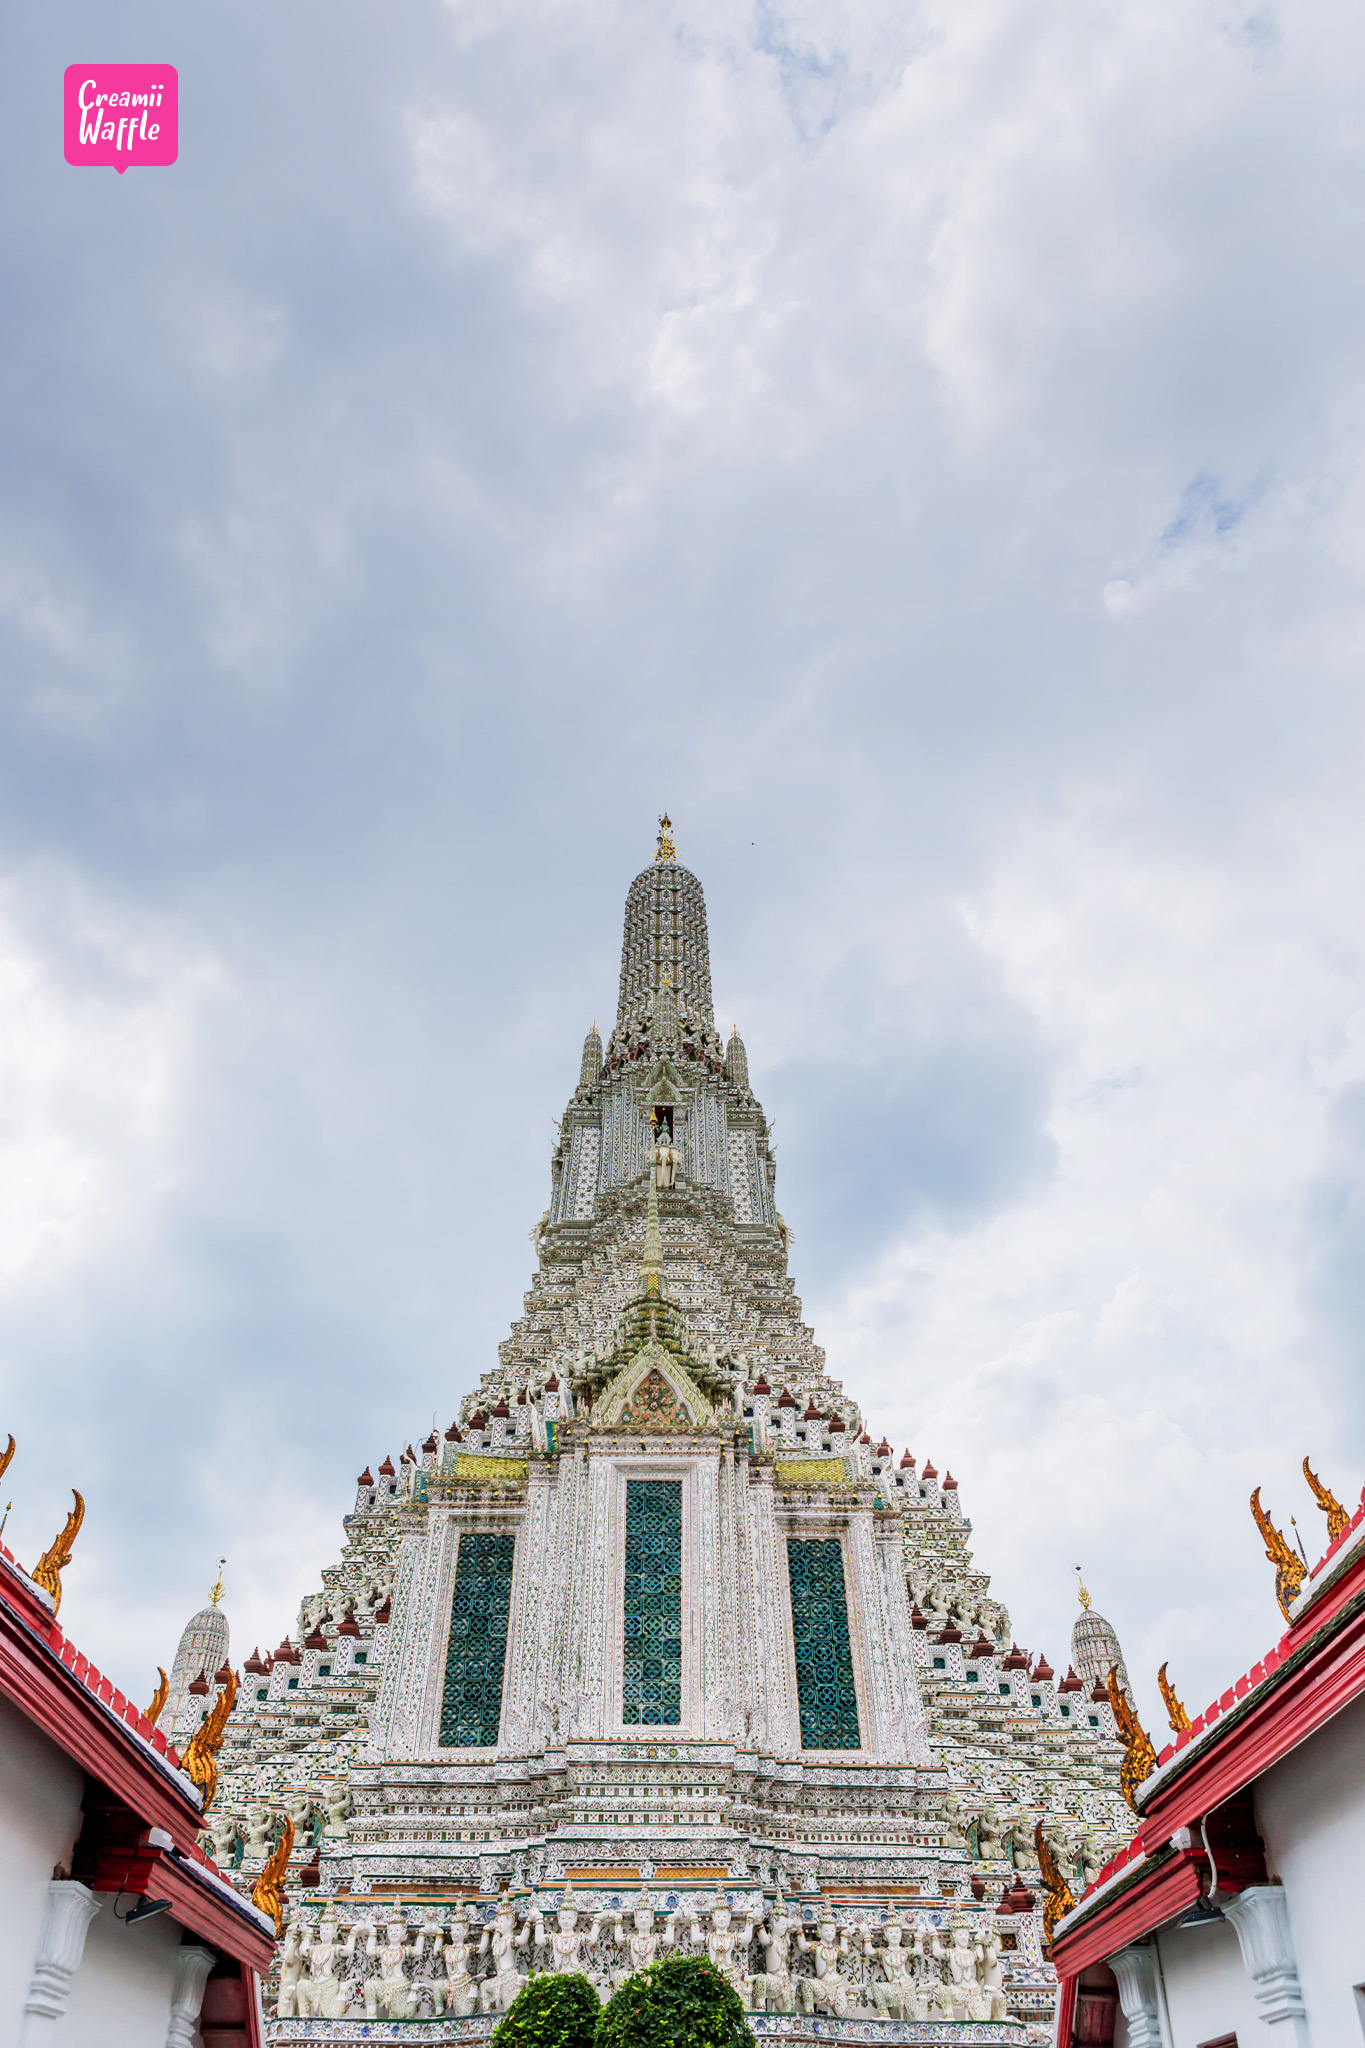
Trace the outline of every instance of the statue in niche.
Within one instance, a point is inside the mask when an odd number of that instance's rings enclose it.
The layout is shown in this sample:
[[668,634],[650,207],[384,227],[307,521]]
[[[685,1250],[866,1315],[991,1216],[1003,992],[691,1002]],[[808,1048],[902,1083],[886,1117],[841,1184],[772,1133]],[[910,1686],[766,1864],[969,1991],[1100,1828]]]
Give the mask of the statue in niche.
[[839,1967],[849,1954],[849,1937],[838,1930],[833,1920],[825,1919],[819,1923],[817,1940],[811,1943],[801,1930],[795,1934],[797,1949],[814,1957],[814,1975],[798,1980],[803,2009],[809,2015],[818,2007],[841,2019],[848,2015],[852,1986]]
[[661,1126],[661,1140],[653,1149],[653,1163],[656,1188],[660,1191],[672,1191],[676,1186],[677,1174],[682,1162],[681,1152],[674,1144],[665,1126]]
[[[602,1915],[595,1916],[587,1930],[581,1932],[578,1926],[580,1915],[573,1901],[572,1885],[567,1882],[555,1915],[555,1929],[546,1937],[544,1917],[537,1911],[535,1917],[536,1940],[538,1945],[547,1942],[551,1953],[550,1970],[557,1974],[587,1973],[587,1962],[583,1951],[595,1947],[601,1930]],[[529,1922],[520,1939],[524,1941],[530,1932]]]
[[244,1861],[264,1860],[270,1853],[273,1846],[274,1818],[269,1807],[263,1804],[259,1804],[249,1809],[245,1825]]
[[479,1999],[479,1988],[470,1966],[477,1949],[471,1939],[471,1924],[467,1913],[461,1908],[453,1917],[449,1931],[450,1937],[441,1957],[445,1975],[444,1984],[434,1978],[431,1987],[434,2013],[439,2017],[447,2013],[455,2017],[467,2017],[476,2010]]
[[764,1952],[765,1969],[752,1977],[750,1995],[754,2009],[791,2013],[795,2011],[796,2002],[794,1981],[791,1974],[789,1956],[789,1938],[797,1922],[788,1911],[780,1887],[766,1922],[759,1926],[756,1936]]
[[280,1953],[280,1976],[275,2015],[280,2018],[294,2018],[298,2016],[298,1986],[306,1967],[305,1954],[306,1926],[300,1909],[296,1908],[288,1927]]
[[1038,1859],[1033,1844],[1034,1822],[1026,1810],[1021,1806],[1014,1809],[1009,1818],[1009,1832],[1008,1844],[1012,1862],[1015,1871],[1036,1876],[1039,1871]]
[[979,2002],[985,2007],[980,2016],[987,2021],[998,2021],[1009,2017],[1005,1993],[1000,1934],[994,1919],[987,1919],[976,1947]]
[[951,2008],[951,2017],[957,2020],[979,2020],[986,2017],[986,2000],[980,1986],[979,1969],[984,1953],[983,1945],[974,1938],[974,1922],[960,1907],[952,1914],[949,1926],[949,1944],[945,1949],[936,1937],[933,1944],[933,1954],[945,1964],[943,1991],[940,1995],[941,2002]]
[[659,1958],[660,1948],[674,1945],[676,1933],[676,1914],[669,1914],[662,1937],[654,1932],[655,1912],[647,1888],[642,1888],[631,1911],[629,1933],[623,1915],[615,1914],[615,1939],[625,1950],[625,1963],[610,1973],[612,1983],[618,1987],[631,1977],[643,1971]]
[[[926,2001],[915,1977],[914,1965],[922,1950],[921,1938],[917,1935],[908,1949],[903,1945],[904,1929],[899,1921],[889,1921],[883,1930],[884,1946],[875,1956],[881,1971],[880,1979],[873,1979],[870,1988],[872,2001],[879,2017],[906,2020],[923,2020],[927,2015]],[[870,1935],[864,1939],[864,1953],[870,1960],[874,1958],[874,1946]]]
[[961,1848],[967,1846],[967,1835],[963,1807],[956,1794],[950,1794],[944,1799],[939,1822],[940,1840],[943,1846]]
[[317,2018],[335,2019],[344,2016],[350,2004],[350,1993],[338,1973],[338,1964],[349,1964],[356,1948],[356,1929],[341,1943],[340,1926],[336,1906],[327,1904],[320,1919],[315,1940],[307,1946],[308,1973],[297,1985],[297,2014],[300,2019]]
[[747,1968],[748,1954],[758,1917],[751,1909],[746,1910],[738,1927],[734,1926],[732,1911],[722,1896],[713,1906],[706,1941],[707,1954],[713,1966],[734,1985],[743,2002],[747,2005],[749,1976]]
[[492,1926],[484,1928],[478,1947],[479,1958],[491,1954],[492,1970],[480,1985],[481,2010],[486,2011],[506,2011],[520,1991],[522,1981],[517,1964],[517,1950],[526,1947],[531,1938],[534,1925],[529,1918],[518,1935],[514,1907],[505,1893],[499,1900]]
[[241,1819],[237,1814],[217,1813],[211,1820],[207,1831],[209,1839],[208,1850],[219,1869],[240,1867],[244,1848]]
[[1000,1860],[1005,1857],[1004,1826],[998,1809],[992,1802],[987,1802],[980,1815],[977,1832],[977,1857],[981,1860]]
[[325,1794],[325,1810],[326,1824],[322,1832],[327,1839],[347,1839],[350,1833],[346,1824],[353,1811],[353,1803],[349,1783],[344,1780],[336,1780],[328,1787]]
[[419,1953],[417,1945],[409,1942],[406,1920],[395,1911],[387,1922],[384,1942],[380,1944],[377,1930],[372,1927],[365,1951],[375,1964],[373,1973],[363,1986],[367,2019],[407,2020],[417,2017],[418,1993],[406,1974],[405,1962]]

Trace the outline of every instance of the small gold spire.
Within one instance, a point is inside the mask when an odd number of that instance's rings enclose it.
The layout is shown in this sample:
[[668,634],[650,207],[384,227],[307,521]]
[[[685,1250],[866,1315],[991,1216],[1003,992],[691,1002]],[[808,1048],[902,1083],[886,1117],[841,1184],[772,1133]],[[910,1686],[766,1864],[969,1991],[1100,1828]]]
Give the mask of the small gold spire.
[[1078,1581],[1078,1596],[1081,1607],[1085,1611],[1090,1611],[1092,1606],[1092,1598],[1083,1582],[1081,1566],[1078,1564],[1074,1566]]
[[83,1521],[85,1510],[84,1498],[73,1488],[74,1509],[68,1514],[64,1527],[28,1576],[53,1597],[55,1613],[60,1608],[62,1593],[60,1574],[69,1562],[74,1541]]
[[0,1478],[5,1473],[13,1457],[16,1446],[16,1440],[14,1434],[9,1433],[7,1449],[0,1456]]
[[670,817],[665,813],[659,818],[659,827],[654,857],[655,863],[670,862],[676,860],[676,849],[672,834],[672,829]]
[[[1346,1531],[1350,1523],[1350,1517],[1346,1509],[1310,1468],[1309,1456],[1305,1456],[1302,1470],[1317,1502],[1327,1516],[1329,1540],[1334,1541]],[[0,1474],[3,1474],[4,1464],[0,1462]]]
[[217,1577],[209,1595],[211,1604],[215,1607],[219,1605],[224,1589],[224,1580],[222,1568],[227,1560],[223,1557],[219,1561],[219,1569]]
[[168,1697],[169,1683],[166,1671],[162,1667],[158,1667],[158,1685],[151,1702],[145,1711],[145,1717],[152,1726],[156,1725]]
[[1173,1734],[1179,1735],[1190,1727],[1190,1718],[1186,1709],[1177,1696],[1167,1677],[1167,1663],[1163,1662],[1158,1674],[1159,1687],[1167,1710],[1169,1725]]

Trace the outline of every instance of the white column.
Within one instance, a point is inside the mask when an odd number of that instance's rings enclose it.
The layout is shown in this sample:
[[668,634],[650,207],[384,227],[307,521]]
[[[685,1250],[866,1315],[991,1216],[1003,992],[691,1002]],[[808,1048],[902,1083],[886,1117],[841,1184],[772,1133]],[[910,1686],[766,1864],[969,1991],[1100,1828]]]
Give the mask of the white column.
[[1120,2004],[1128,2026],[1129,2048],[1162,2048],[1162,2042],[1156,1983],[1156,1954],[1154,1948],[1146,1944],[1134,1944],[1108,1957],[1108,1964],[1117,1979]]
[[57,2022],[66,2011],[72,1980],[82,1961],[89,1924],[102,1904],[86,1886],[74,1880],[54,1880],[48,1884],[47,1905],[19,2034],[18,2048],[33,2048],[52,2039]]
[[1298,1970],[1294,1955],[1283,1888],[1277,1885],[1256,1885],[1223,1902],[1224,1917],[1233,1924],[1241,1949],[1244,1966],[1254,1985],[1261,2019],[1270,2025],[1283,2023],[1296,2048],[1309,2048],[1310,2039]]
[[197,2030],[207,1979],[217,1960],[215,1952],[196,1946],[186,1946],[177,1951],[169,2024],[164,2048],[196,2048]]

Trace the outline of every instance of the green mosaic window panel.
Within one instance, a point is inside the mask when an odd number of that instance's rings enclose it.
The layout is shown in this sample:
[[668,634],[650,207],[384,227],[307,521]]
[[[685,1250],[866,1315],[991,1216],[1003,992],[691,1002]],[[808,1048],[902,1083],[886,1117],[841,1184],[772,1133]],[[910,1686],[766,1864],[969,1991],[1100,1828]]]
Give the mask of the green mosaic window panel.
[[632,1480],[627,1481],[624,1593],[623,1722],[628,1725],[678,1725],[681,1721],[681,1481]]
[[861,1740],[849,1636],[847,1603],[841,1544],[838,1538],[821,1539],[788,1539],[787,1548],[802,1746],[804,1750],[859,1749]]
[[442,1747],[493,1746],[497,1743],[501,1709],[515,1537],[509,1534],[462,1533],[459,1542],[439,1737]]

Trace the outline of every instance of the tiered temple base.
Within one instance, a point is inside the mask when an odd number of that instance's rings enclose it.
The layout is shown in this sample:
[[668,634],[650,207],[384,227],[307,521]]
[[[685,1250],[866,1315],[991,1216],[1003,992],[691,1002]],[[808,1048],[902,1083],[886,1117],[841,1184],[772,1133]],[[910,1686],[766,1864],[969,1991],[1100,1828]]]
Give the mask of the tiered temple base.
[[[1013,2048],[1050,2038],[1046,2030],[1012,2018],[994,2022],[954,2021],[898,2021],[858,2015],[840,2019],[822,2015],[752,2013],[748,2017],[758,2041],[778,2041],[800,2048],[805,2044],[876,2043],[881,2048],[911,2048],[911,2044],[947,2043],[986,2044],[986,2048]],[[309,2042],[324,2048],[349,2048],[349,2044],[488,2043],[500,2015],[489,2015],[396,2022],[355,2018],[336,2020],[270,2020],[265,2027],[268,2043]]]

